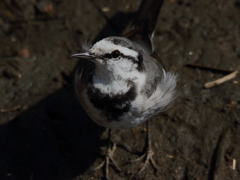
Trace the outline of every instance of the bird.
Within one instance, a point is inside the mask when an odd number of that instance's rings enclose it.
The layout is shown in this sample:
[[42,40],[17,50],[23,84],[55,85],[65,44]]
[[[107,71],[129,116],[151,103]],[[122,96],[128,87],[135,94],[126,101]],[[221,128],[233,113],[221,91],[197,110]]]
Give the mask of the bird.
[[[133,128],[144,122],[147,122],[148,136],[147,152],[138,159],[143,159],[145,156],[145,162],[143,166],[138,169],[134,176],[143,171],[148,161],[158,170],[157,166],[152,157],[153,153],[151,146],[150,133],[150,127],[148,119],[166,109],[176,97],[177,74],[170,71],[167,71],[159,57],[155,51],[152,40],[154,36],[154,31],[157,21],[159,12],[164,0],[142,0],[131,27],[130,31],[122,36],[113,36],[107,37],[97,42],[91,46],[84,46],[84,52],[74,54],[70,57],[79,58],[80,62],[76,70],[74,83],[76,95],[82,106],[91,119],[98,124],[109,129],[108,135],[111,140],[111,129],[126,129]],[[115,143],[111,144],[110,139],[106,158],[96,169],[101,168],[105,163],[105,175],[108,180],[108,168],[110,160],[118,172],[122,172],[112,156],[116,148]]]

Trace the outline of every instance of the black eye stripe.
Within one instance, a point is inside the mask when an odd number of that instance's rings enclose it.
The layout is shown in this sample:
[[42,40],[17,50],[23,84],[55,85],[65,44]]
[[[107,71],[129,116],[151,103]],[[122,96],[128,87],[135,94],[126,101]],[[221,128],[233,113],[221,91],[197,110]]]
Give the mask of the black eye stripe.
[[103,55],[102,58],[105,59],[111,59],[112,57],[113,56],[109,53],[107,53]]
[[[120,56],[124,58],[128,59],[135,62],[137,61],[134,57],[125,55],[121,53],[120,52]],[[105,59],[112,59],[113,58],[112,55],[113,54],[107,53],[101,56],[101,57]]]
[[[111,54],[109,53],[105,53],[105,54],[100,57],[106,60],[109,59],[114,59],[112,52]],[[116,58],[121,57],[119,56],[124,57],[124,55],[123,54],[119,52],[120,53],[118,57],[114,57]]]

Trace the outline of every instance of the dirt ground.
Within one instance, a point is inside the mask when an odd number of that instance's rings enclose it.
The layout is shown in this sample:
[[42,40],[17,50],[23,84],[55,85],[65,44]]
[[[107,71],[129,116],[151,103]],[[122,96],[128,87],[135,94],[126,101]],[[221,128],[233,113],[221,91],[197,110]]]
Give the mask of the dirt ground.
[[[120,35],[129,24],[141,0],[77,0],[73,1],[61,0],[0,0],[0,7],[0,138],[0,180],[78,180],[103,179],[103,170],[90,171],[100,163],[106,150],[107,140],[107,133],[105,128],[98,126],[88,117],[75,98],[73,87],[73,76],[78,60],[68,58],[72,54],[81,52],[81,43],[87,40],[93,42],[109,35]],[[240,70],[240,0],[203,1],[199,0],[165,0],[161,12],[155,34],[154,42],[156,50],[168,69],[177,73],[179,78],[178,85],[178,97],[168,110],[151,119],[153,149],[155,153],[154,157],[161,170],[155,173],[150,165],[139,175],[137,179],[178,180],[236,180],[240,178],[240,75],[224,84],[208,89],[203,88],[205,83],[222,77],[227,73],[186,67],[189,63],[230,70]],[[132,159],[139,157],[144,151],[145,138],[146,134],[145,123],[136,128],[128,130],[114,131],[114,141],[118,144],[114,158],[127,175],[123,178],[110,167],[110,179],[128,179],[137,170],[141,163],[127,163]]]

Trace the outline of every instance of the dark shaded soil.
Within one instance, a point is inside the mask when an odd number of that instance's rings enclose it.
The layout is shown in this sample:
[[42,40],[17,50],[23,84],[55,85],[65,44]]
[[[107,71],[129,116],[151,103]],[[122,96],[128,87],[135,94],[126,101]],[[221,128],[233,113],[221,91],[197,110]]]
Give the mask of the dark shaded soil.
[[[124,0],[120,1],[100,0],[91,1],[85,0],[70,1],[56,0],[1,0],[0,5],[0,111],[0,180],[55,180],[102,179],[103,171],[91,172],[101,161],[107,145],[105,128],[100,127],[90,120],[75,98],[72,81],[74,69],[77,64],[77,60],[68,58],[72,54],[81,51],[81,43],[88,38],[92,42],[107,36],[121,34],[129,23],[140,2],[135,0],[129,1]],[[202,88],[205,83],[219,78],[227,74],[185,67],[187,63],[191,63],[225,69],[240,70],[240,0],[226,1],[222,0],[216,1],[165,0],[156,30],[154,42],[156,50],[168,69],[177,72],[179,77],[178,88],[178,97],[171,108],[151,119],[154,154],[155,159],[162,172],[155,173],[151,166],[139,175],[139,179],[207,180],[218,179],[225,180],[240,179],[240,82],[239,75],[234,79],[219,86],[209,89]],[[114,132],[114,140],[119,144],[114,157],[124,171],[130,174],[135,172],[141,163],[127,164],[128,160],[139,157],[143,153],[145,141],[145,123],[134,129]],[[114,170],[110,169],[110,179],[123,179]],[[232,169],[233,159],[237,161],[236,168]]]

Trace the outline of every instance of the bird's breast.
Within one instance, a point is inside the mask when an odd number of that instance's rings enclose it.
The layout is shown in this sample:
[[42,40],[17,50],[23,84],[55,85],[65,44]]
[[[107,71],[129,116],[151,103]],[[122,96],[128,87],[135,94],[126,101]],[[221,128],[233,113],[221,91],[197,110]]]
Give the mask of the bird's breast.
[[110,92],[106,93],[101,91],[101,89],[97,88],[92,84],[87,88],[87,89],[86,93],[89,100],[94,108],[95,108],[103,114],[108,121],[118,121],[120,116],[122,116],[122,115],[130,110],[132,101],[134,101],[137,95],[136,91],[136,87],[133,85],[124,93],[115,94]]

